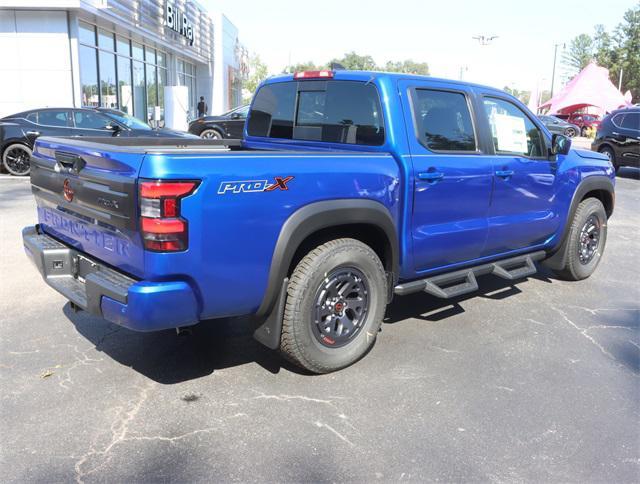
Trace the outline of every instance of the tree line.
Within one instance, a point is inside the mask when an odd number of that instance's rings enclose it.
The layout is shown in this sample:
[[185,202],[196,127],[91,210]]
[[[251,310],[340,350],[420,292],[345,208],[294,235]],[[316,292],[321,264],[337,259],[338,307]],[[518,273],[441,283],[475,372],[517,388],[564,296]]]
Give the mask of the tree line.
[[[291,73],[305,71],[321,70],[328,69],[332,66],[340,65],[342,69],[351,70],[368,70],[392,72],[423,75],[429,75],[429,65],[425,62],[416,62],[410,59],[399,61],[389,61],[379,66],[370,55],[361,55],[351,51],[338,58],[334,58],[324,64],[316,64],[311,61],[293,64],[285,67],[281,73]],[[244,83],[245,98],[245,102],[248,102],[262,80],[266,79],[269,74],[267,67],[256,53],[249,56],[249,74]]]
[[599,65],[608,69],[611,81],[617,88],[621,79],[621,92],[631,91],[634,101],[638,102],[640,98],[640,2],[635,6],[626,11],[621,22],[611,32],[607,32],[603,25],[596,25],[592,34],[583,33],[572,39],[562,57],[562,62],[570,77],[574,76],[590,63],[594,61]]

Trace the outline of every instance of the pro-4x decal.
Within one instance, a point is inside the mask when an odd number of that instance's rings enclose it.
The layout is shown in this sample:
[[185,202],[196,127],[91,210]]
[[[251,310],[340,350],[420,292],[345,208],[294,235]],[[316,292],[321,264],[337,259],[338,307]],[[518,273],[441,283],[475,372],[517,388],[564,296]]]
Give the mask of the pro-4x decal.
[[280,190],[288,191],[288,182],[294,179],[294,176],[288,176],[284,177],[276,176],[274,183],[271,183],[267,180],[256,180],[234,181],[222,181],[218,190],[218,194],[235,193],[233,194],[241,193],[262,192]]

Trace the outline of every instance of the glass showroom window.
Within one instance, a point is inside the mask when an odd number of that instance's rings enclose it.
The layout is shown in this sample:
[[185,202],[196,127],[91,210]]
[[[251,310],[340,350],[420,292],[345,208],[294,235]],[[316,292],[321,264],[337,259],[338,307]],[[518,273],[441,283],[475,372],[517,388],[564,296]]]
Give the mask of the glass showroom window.
[[147,98],[147,117],[146,119],[150,121],[155,119],[154,112],[155,107],[158,106],[157,91],[156,65],[151,64],[146,64],[146,76]]
[[80,80],[82,95],[82,106],[91,107],[99,107],[99,101],[97,63],[97,51],[93,48],[81,45],[79,50],[80,64]]
[[127,57],[119,56],[117,58],[118,86],[118,92],[119,106],[121,110],[128,114],[133,115],[134,111],[133,106],[133,93],[132,82],[131,59]]
[[114,54],[103,51],[99,51],[100,93],[100,104],[102,107],[115,109],[119,107],[116,91],[116,64]]
[[160,119],[164,118],[164,87],[167,83],[166,62],[166,54],[103,29],[81,21],[79,25],[80,57],[80,74],[82,89],[82,105],[88,107],[101,107],[116,108],[144,120],[153,119],[155,107],[160,105]]
[[189,113],[192,117],[195,113],[197,102],[197,96],[195,88],[195,82],[196,70],[195,66],[182,60],[178,60],[178,81],[179,85],[186,86],[188,91]]

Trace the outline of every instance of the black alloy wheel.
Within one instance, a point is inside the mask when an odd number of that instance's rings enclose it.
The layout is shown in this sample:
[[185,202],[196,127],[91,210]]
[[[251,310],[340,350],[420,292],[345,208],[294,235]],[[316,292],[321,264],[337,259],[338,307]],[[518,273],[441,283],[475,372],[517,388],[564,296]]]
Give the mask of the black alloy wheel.
[[583,226],[580,233],[579,240],[578,252],[580,263],[584,265],[588,264],[592,260],[598,249],[600,237],[600,223],[596,215],[592,214],[587,220]]
[[30,160],[32,153],[31,149],[22,144],[16,143],[7,147],[3,153],[2,158],[2,162],[5,169],[11,174],[17,176],[27,176],[30,172]]
[[313,332],[318,341],[323,345],[334,348],[343,346],[353,339],[362,328],[369,308],[368,286],[364,275],[357,269],[350,267],[342,267],[335,270],[328,275],[316,292],[314,312]]

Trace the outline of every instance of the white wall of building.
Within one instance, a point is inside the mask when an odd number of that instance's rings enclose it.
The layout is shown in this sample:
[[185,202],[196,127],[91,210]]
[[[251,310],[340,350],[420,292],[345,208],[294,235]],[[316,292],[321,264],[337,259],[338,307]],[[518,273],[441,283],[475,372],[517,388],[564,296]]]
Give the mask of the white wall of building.
[[0,117],[12,114],[16,112],[38,107],[73,107],[73,88],[67,11],[23,10],[0,10]]
[[213,100],[210,104],[210,111],[214,114],[220,114],[230,110],[236,106],[230,106],[229,99],[229,92],[230,88],[228,71],[230,66],[236,69],[239,67],[235,51],[238,38],[238,29],[221,13],[211,14],[214,19],[214,66],[213,89]]

